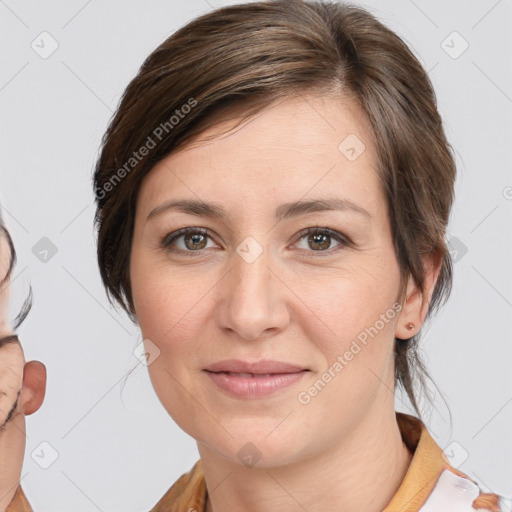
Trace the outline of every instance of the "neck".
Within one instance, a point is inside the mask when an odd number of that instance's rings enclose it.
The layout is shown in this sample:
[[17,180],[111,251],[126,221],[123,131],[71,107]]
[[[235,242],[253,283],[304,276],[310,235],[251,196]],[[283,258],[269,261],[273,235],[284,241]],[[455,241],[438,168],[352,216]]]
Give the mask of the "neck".
[[247,512],[291,512],[299,509],[315,512],[330,510],[342,510],[346,512],[381,512],[391,500],[401,484],[412,459],[412,455],[402,441],[394,410],[384,418],[368,416],[351,432],[350,438],[345,437],[337,446],[332,446],[311,458],[285,466],[268,468],[262,467],[248,468],[222,458],[202,445],[198,446],[201,457],[206,484],[209,490],[205,512],[228,512],[234,510],[243,510]]

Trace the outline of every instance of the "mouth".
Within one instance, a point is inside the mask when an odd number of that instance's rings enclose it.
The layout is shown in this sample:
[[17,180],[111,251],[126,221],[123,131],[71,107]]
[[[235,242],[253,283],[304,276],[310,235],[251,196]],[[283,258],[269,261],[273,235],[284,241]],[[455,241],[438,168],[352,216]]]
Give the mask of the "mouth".
[[227,373],[251,376],[281,374],[295,373],[308,370],[308,368],[286,362],[270,360],[266,360],[254,362],[233,359],[216,362],[206,367],[205,370],[214,373]]
[[295,373],[297,372],[283,373],[267,373],[263,374],[253,373],[241,373],[235,372],[221,371],[219,372],[211,372],[209,373],[223,374],[231,376],[234,376],[242,378],[253,378],[251,377],[259,378],[263,378],[270,377],[276,375],[288,375],[291,373]]
[[293,364],[276,361],[263,361],[252,363],[236,360],[230,360],[216,363],[205,368],[205,372],[221,391],[232,397],[244,399],[254,399],[264,397],[295,384],[310,370]]

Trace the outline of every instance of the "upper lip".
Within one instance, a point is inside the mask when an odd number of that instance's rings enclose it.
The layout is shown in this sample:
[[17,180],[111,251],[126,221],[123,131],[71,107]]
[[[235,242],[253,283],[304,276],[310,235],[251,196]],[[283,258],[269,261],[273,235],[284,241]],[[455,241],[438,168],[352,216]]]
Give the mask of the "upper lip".
[[294,373],[308,369],[298,366],[289,363],[271,360],[266,360],[255,362],[248,362],[240,360],[231,359],[217,362],[210,365],[205,368],[206,371],[215,372],[251,373],[252,374],[271,374]]

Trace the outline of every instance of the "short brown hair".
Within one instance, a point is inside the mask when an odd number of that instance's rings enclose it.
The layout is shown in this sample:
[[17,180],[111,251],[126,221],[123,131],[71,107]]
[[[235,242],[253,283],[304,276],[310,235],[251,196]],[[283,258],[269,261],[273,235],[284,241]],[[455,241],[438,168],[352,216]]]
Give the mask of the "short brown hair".
[[[158,162],[236,109],[244,114],[242,121],[261,111],[273,101],[308,92],[350,95],[357,103],[371,127],[378,156],[379,176],[386,195],[394,245],[401,274],[401,299],[409,276],[424,290],[425,270],[422,255],[433,254],[442,265],[429,306],[428,317],[449,297],[452,284],[452,264],[444,237],[452,204],[456,169],[451,147],[446,139],[431,82],[421,64],[401,38],[361,7],[335,2],[304,0],[276,0],[223,7],[196,18],[173,34],[148,56],[126,90],[102,140],[102,146],[94,176],[97,207],[95,221],[98,231],[98,263],[109,300],[115,299],[136,323],[129,277],[129,262],[137,196],[142,180]],[[413,384],[417,378],[424,389],[428,374],[418,353],[419,336],[406,340],[395,339],[395,382],[402,385],[420,417]],[[141,147],[149,147],[150,139],[154,145],[144,158],[134,158]]]

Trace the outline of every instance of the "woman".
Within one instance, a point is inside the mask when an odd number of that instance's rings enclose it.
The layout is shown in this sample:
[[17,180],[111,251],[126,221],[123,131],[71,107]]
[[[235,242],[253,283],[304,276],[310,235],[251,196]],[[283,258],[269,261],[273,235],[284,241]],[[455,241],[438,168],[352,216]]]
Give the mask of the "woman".
[[[128,87],[105,135],[94,178],[97,201],[98,263],[109,297],[121,305],[142,330],[151,380],[159,399],[176,423],[196,440],[201,459],[169,489],[152,511],[364,510],[368,511],[501,510],[498,495],[482,493],[475,481],[451,466],[419,418],[394,411],[394,388],[400,384],[420,417],[413,383],[427,376],[417,353],[418,334],[426,320],[449,295],[453,272],[444,237],[453,199],[455,164],[436,107],[434,93],[425,71],[401,39],[361,8],[332,3],[281,0],[221,8],[190,22],[162,44],[146,60]],[[15,499],[8,510],[20,510]]]

